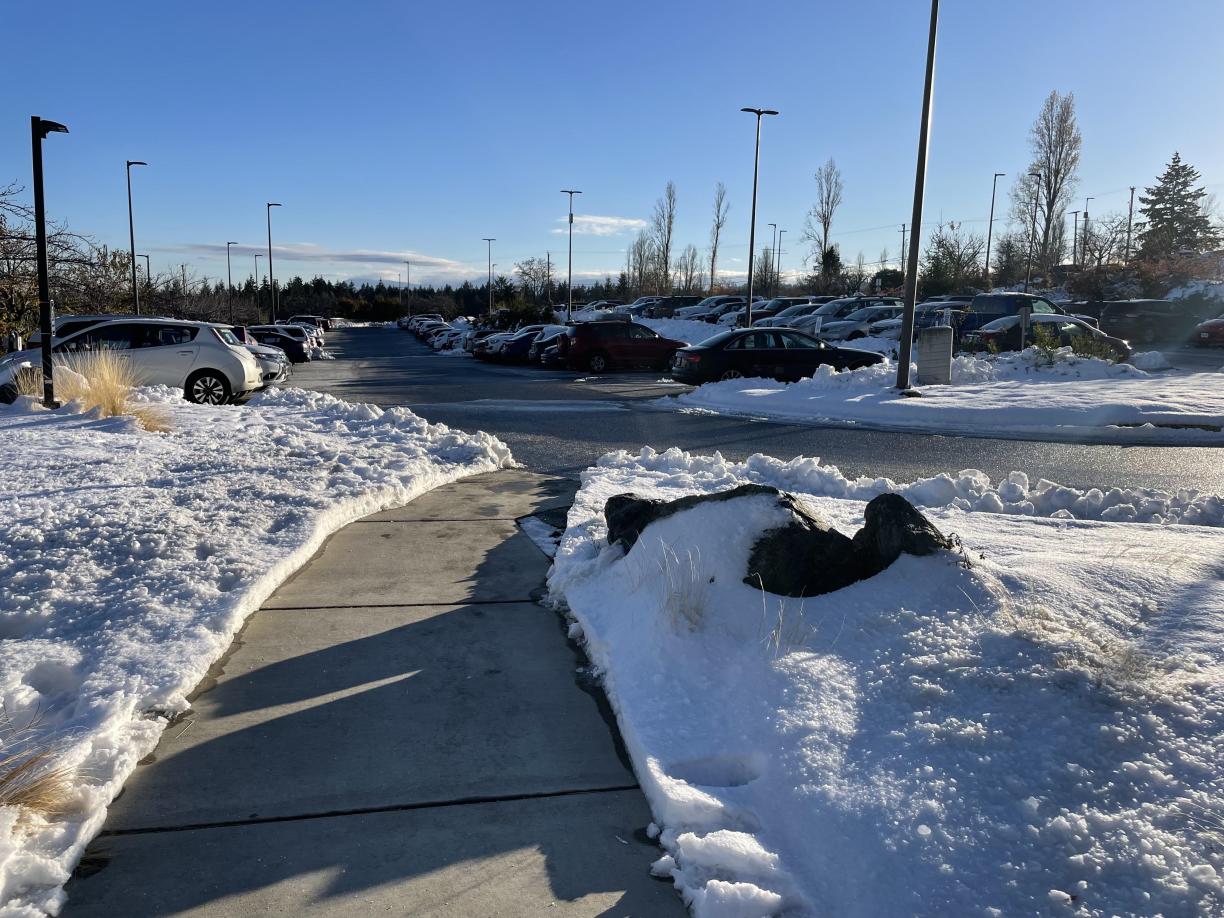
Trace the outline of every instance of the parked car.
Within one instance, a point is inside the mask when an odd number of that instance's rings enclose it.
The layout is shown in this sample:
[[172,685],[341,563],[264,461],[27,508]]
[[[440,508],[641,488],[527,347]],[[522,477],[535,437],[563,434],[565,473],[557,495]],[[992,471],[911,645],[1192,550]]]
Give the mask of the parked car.
[[903,307],[899,305],[874,305],[861,308],[840,319],[823,324],[818,336],[825,341],[847,341],[865,337],[871,334],[875,323],[900,317]]
[[564,333],[566,326],[553,326],[530,326],[511,337],[502,345],[498,356],[502,361],[520,363],[529,361],[531,348],[539,338],[547,332],[554,334]]
[[315,326],[324,332],[331,330],[330,320],[320,315],[312,315],[302,314],[290,317],[289,323],[302,325],[307,324]]
[[861,296],[852,296],[833,300],[819,306],[811,312],[784,324],[775,322],[774,327],[790,327],[813,334],[818,334],[817,327],[821,329],[837,321],[845,319],[865,308],[874,307],[901,307],[901,301],[895,297]]
[[884,357],[872,352],[832,346],[804,333],[789,329],[750,328],[723,332],[697,345],[688,346],[677,351],[672,366],[672,375],[676,380],[696,384],[711,381],[758,377],[789,381],[810,377],[820,365],[828,365],[840,370],[857,368],[879,363]]
[[678,311],[697,305],[703,301],[704,297],[693,295],[677,295],[660,297],[644,311],[643,316],[650,318],[667,318],[676,317]]
[[271,325],[250,326],[253,331],[275,330],[286,336],[298,341],[308,348],[318,346],[315,338],[305,327],[286,323],[276,323]]
[[1224,314],[1222,316],[1202,322],[1194,329],[1194,339],[1199,346],[1224,346]]
[[666,298],[662,296],[643,296],[629,304],[617,307],[612,311],[616,314],[636,317],[645,315],[647,309]]
[[279,347],[259,343],[244,326],[231,326],[230,330],[243,346],[254,355],[260,363],[264,386],[279,384],[287,379],[291,370],[291,361],[285,351]]
[[[101,322],[52,341],[53,361],[104,351],[112,353],[129,365],[138,381],[146,385],[165,385],[183,389],[185,397],[191,402],[220,405],[263,387],[263,377],[259,361],[243,345],[227,326],[211,323],[155,318],[127,318]],[[0,387],[12,387],[12,376],[22,365],[41,362],[41,354],[33,349],[9,354],[0,366]]]
[[[1060,314],[1033,314],[1030,321],[1030,336],[1026,344],[1032,344],[1038,329],[1056,337],[1060,346],[1074,346],[1077,342],[1092,339],[1112,353],[1116,360],[1126,360],[1131,354],[1131,349],[1127,341],[1109,335],[1080,319]],[[971,350],[992,348],[998,351],[1018,351],[1021,344],[1021,326],[1019,316],[1007,316],[990,322],[973,332],[967,332],[962,337],[962,347]]]
[[[149,316],[142,316],[132,313],[112,313],[108,314],[66,314],[54,316],[53,325],[53,340],[65,337],[97,323],[124,318],[153,318]],[[26,343],[28,347],[36,347],[41,345],[41,330],[37,329],[27,338]]]
[[569,326],[553,325],[545,328],[532,343],[528,351],[527,359],[529,363],[542,363],[545,350],[556,346],[559,337],[566,334]]
[[247,333],[256,340],[259,344],[280,349],[284,352],[292,363],[301,363],[308,362],[311,358],[305,342],[286,334],[277,326],[252,326],[247,328]]
[[711,311],[725,303],[738,301],[741,305],[746,301],[743,296],[729,295],[715,295],[700,300],[694,304],[677,309],[673,312],[673,317],[683,319],[701,320]]
[[647,367],[665,369],[671,364],[672,355],[687,343],[661,336],[646,326],[636,322],[614,321],[594,321],[569,325],[566,335],[558,337],[559,353],[569,368],[601,373],[614,369],[633,367]]
[[[1158,341],[1169,342],[1180,342],[1187,338],[1203,316],[1187,302],[1149,299],[1134,299],[1119,301],[1103,301],[1098,311],[1100,328],[1111,336],[1150,345]],[[1070,309],[1078,311],[1080,304],[1071,304]],[[1096,304],[1085,304],[1085,308],[1091,308]]]
[[[1028,304],[1033,315],[1052,314],[1065,314],[1063,310],[1045,297],[1023,293],[1003,293],[999,294],[980,294],[975,296],[968,308],[955,310],[951,314],[951,323],[956,332],[958,339],[966,333],[974,331],[995,320],[1007,316],[1018,316],[1021,307]],[[920,327],[928,327],[943,324],[944,320],[941,310],[934,310],[923,314]]]
[[[800,305],[817,305],[835,298],[833,297],[794,296],[796,297],[780,297],[754,302],[752,310],[753,324],[760,319],[773,317],[785,309]],[[746,323],[747,308],[742,305],[737,309],[720,316],[718,323],[730,327],[744,327]]]

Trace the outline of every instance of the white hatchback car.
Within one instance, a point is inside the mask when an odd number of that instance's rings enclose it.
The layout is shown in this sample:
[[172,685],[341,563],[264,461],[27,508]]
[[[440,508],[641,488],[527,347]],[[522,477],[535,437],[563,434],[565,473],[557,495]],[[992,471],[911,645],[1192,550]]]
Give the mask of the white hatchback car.
[[[98,323],[58,339],[53,344],[53,354],[73,355],[105,350],[129,363],[139,384],[182,388],[187,401],[205,404],[224,404],[263,386],[263,374],[260,364],[227,326],[211,323],[159,318],[126,318]],[[30,350],[21,355],[36,366],[41,358],[38,351]]]

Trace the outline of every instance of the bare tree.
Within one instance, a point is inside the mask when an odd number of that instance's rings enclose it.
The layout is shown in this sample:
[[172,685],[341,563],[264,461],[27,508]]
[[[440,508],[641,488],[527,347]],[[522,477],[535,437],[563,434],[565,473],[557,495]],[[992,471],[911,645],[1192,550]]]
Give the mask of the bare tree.
[[815,265],[824,265],[830,244],[830,231],[835,214],[843,199],[844,186],[841,174],[834,160],[831,158],[815,172],[816,192],[816,201],[807,215],[803,232],[803,240],[811,244],[810,257]]
[[655,264],[654,248],[650,237],[645,230],[641,230],[631,245],[628,253],[627,274],[634,290],[640,295],[650,288],[654,278]]
[[1065,251],[1065,214],[1076,184],[1082,144],[1082,137],[1076,121],[1073,92],[1062,96],[1055,90],[1048,95],[1030,131],[1032,158],[1028,173],[1017,180],[1012,192],[1013,219],[1022,225],[1033,240],[1034,262],[1045,272],[1061,261]]
[[921,295],[928,296],[950,293],[963,293],[982,282],[982,259],[985,247],[985,240],[980,234],[963,231],[963,224],[951,223],[939,224],[929,238],[921,260]]
[[717,263],[721,234],[726,224],[730,205],[726,198],[726,188],[723,182],[719,181],[716,186],[714,199],[713,218],[710,233],[710,253],[709,290],[712,295],[717,284]]
[[1109,264],[1121,263],[1123,259],[1127,225],[1127,214],[1115,212],[1093,220],[1082,238],[1083,250],[1083,264],[1087,267],[1098,267]]
[[695,246],[691,244],[686,246],[681,255],[677,258],[675,266],[675,279],[676,287],[684,294],[691,294],[703,289],[702,262],[700,254]]
[[544,298],[548,288],[550,279],[547,259],[540,259],[536,257],[530,257],[514,265],[514,272],[519,278],[519,284],[528,302],[535,303]]
[[658,271],[662,292],[671,292],[671,256],[676,208],[676,194],[674,182],[668,181],[664,194],[655,204],[652,225],[652,239],[658,262]]

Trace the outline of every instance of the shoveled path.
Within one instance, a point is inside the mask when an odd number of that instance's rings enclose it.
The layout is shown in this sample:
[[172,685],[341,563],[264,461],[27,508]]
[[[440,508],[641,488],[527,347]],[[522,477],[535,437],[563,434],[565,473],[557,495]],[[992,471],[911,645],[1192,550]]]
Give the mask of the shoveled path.
[[366,518],[342,530],[248,622],[229,653],[197,691],[191,712],[167,729],[157,750],[133,775],[69,887],[68,916],[409,915],[681,916],[685,912],[670,885],[649,878],[648,867],[658,851],[642,834],[651,817],[599,696],[580,684],[579,660],[557,615],[536,603],[549,562],[516,526],[515,518],[570,503],[574,483],[518,471],[502,471],[439,488],[405,507]]

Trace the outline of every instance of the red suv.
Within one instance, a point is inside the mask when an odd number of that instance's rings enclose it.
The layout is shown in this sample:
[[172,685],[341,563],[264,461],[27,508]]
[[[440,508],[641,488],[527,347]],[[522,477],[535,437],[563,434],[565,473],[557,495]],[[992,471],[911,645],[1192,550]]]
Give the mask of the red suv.
[[568,327],[567,334],[558,337],[559,355],[569,368],[601,373],[614,368],[643,367],[654,369],[668,369],[676,351],[686,346],[686,342],[664,338],[643,324],[629,321],[595,321],[574,324]]

